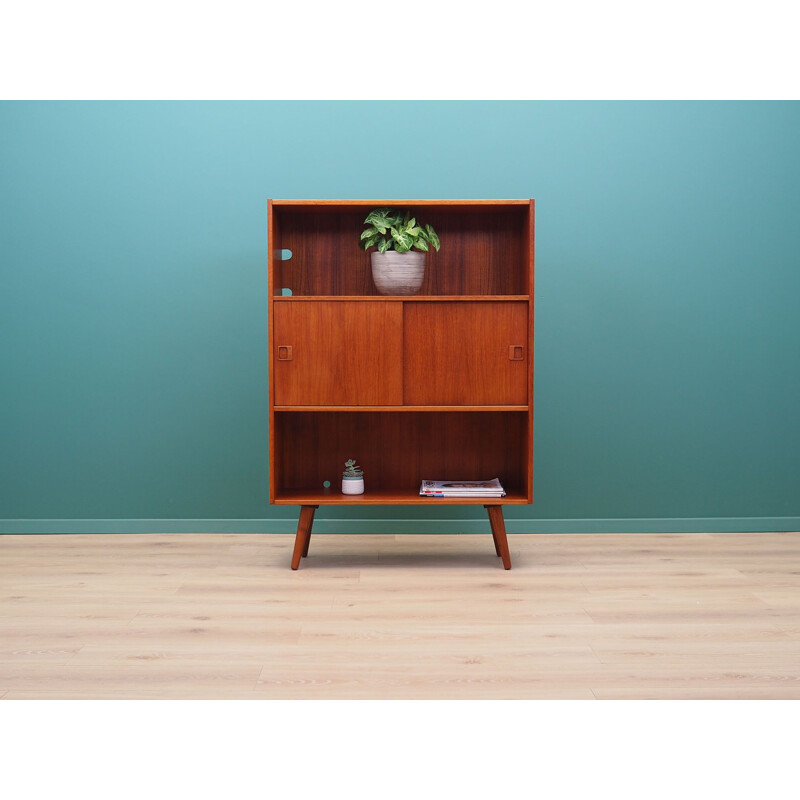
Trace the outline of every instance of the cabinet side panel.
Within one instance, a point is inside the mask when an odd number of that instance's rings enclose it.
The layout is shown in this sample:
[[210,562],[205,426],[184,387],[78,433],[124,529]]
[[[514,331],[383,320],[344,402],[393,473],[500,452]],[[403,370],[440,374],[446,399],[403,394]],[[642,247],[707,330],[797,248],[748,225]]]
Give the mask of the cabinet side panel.
[[533,446],[534,428],[534,370],[535,348],[535,223],[535,199],[530,199],[528,226],[527,271],[529,300],[528,317],[528,363],[529,377],[528,396],[529,400],[528,421],[526,435],[527,446],[526,475],[526,490],[529,502],[533,502],[533,474],[534,450]]
[[268,307],[268,342],[266,343],[268,376],[268,459],[269,481],[269,501],[274,502],[278,482],[276,472],[276,447],[275,443],[276,429],[274,418],[274,385],[273,374],[274,366],[270,351],[273,338],[273,303],[275,279],[276,250],[279,246],[279,235],[272,200],[267,201],[267,235]]

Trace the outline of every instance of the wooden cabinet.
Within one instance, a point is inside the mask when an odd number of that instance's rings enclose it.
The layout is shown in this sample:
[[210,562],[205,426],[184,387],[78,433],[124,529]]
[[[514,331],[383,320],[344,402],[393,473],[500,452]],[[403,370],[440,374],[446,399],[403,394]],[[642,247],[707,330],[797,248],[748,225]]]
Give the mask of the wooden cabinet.
[[[534,243],[534,204],[532,200],[486,201],[274,201],[268,202],[269,254],[270,502],[302,506],[292,567],[307,553],[315,508],[324,504],[484,504],[488,509],[496,552],[510,568],[501,505],[532,503]],[[407,297],[379,295],[372,281],[369,255],[357,246],[365,215],[374,207],[408,208],[416,218],[434,225],[441,239],[441,251],[428,253],[425,279],[419,294]],[[504,498],[421,498],[418,491],[422,479],[487,479],[499,477],[507,492]],[[341,471],[347,458],[356,458],[365,470],[366,493],[355,496],[341,494]]]

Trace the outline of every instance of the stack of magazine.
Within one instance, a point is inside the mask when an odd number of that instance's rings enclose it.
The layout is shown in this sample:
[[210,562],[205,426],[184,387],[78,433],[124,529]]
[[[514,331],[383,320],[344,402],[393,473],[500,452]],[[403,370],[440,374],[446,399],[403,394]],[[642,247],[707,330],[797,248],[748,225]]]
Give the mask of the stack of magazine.
[[499,480],[496,478],[489,481],[421,481],[420,496],[441,497],[502,497],[506,494]]

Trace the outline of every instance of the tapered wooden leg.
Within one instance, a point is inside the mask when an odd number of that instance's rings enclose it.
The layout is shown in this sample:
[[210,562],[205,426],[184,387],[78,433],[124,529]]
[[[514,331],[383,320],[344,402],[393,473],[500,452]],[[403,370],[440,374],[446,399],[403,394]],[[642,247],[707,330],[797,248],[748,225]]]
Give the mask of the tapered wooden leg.
[[[498,556],[499,558],[501,554],[497,536],[494,529],[494,525],[491,524],[492,522],[490,515],[490,524],[492,528],[492,531],[491,531],[497,557]],[[488,506],[484,506],[487,510],[491,507]]]
[[310,542],[315,510],[319,507],[315,505],[313,506],[309,506],[310,510],[310,517],[308,523],[308,529],[302,554],[303,557],[307,557],[309,549]]
[[301,557],[307,555],[309,546],[315,510],[319,506],[313,505],[303,505],[301,507],[291,565],[292,570],[297,570],[299,566]]
[[311,520],[309,523],[309,529],[307,534],[305,538],[305,543],[303,548],[302,557],[306,558],[308,554],[311,536],[311,529],[313,524],[314,508],[312,506],[311,516]]
[[506,570],[511,569],[511,563],[507,540],[502,507],[501,505],[487,505],[486,507],[488,514],[496,549],[502,560],[503,565]]

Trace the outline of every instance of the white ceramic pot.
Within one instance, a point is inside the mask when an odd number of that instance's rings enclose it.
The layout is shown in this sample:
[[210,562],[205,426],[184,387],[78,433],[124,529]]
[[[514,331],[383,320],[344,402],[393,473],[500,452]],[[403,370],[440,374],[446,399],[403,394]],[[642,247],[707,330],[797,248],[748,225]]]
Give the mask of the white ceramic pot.
[[359,477],[342,477],[342,493],[348,495],[356,495],[364,493],[364,481],[363,476]]
[[391,250],[381,254],[375,250],[371,254],[371,260],[373,280],[378,291],[384,295],[412,295],[418,292],[424,279],[426,260],[426,253],[419,251],[412,251],[401,253]]

